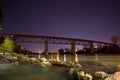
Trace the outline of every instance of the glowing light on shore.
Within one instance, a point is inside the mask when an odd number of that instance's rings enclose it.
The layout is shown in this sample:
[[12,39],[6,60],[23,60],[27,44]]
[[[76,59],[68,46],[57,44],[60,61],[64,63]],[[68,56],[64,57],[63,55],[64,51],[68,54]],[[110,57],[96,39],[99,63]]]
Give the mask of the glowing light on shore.
[[38,51],[38,59],[42,58],[41,57],[40,54],[41,56],[41,51]]
[[75,54],[75,62],[78,62],[78,56],[79,55]]
[[64,62],[66,62],[66,54],[64,54]]
[[60,60],[59,56],[59,52],[57,52],[56,58],[58,62]]

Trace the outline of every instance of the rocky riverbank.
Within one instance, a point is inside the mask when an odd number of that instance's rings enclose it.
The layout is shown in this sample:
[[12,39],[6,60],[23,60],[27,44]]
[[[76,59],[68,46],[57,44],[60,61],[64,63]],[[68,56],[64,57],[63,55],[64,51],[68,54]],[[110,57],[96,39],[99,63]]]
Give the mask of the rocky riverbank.
[[103,64],[95,62],[93,62],[87,61],[89,62],[81,62],[79,63],[81,64],[77,63],[72,67],[70,68],[69,72],[70,76],[74,79],[72,80],[120,80],[120,72],[116,66],[112,65]]
[[44,58],[38,59],[35,58],[31,58],[26,55],[21,54],[17,54],[15,53],[12,55],[8,53],[0,53],[0,63],[10,63],[16,66],[30,64],[37,65],[45,67],[53,65],[48,61],[48,60]]
[[67,68],[68,69],[69,69],[68,73],[71,78],[73,78],[73,80],[120,80],[120,74],[119,69],[120,71],[120,66],[103,64],[101,63],[88,61],[76,63],[69,61],[71,62],[65,62],[58,60],[60,61],[56,60],[48,60],[45,58],[38,59],[34,58],[31,58],[26,55],[21,54],[17,54],[15,53],[11,55],[12,54],[6,53],[0,53],[0,64],[4,63],[8,63],[12,64],[16,66],[29,64],[38,65],[44,67],[49,67],[53,65],[53,66],[55,65],[61,67],[59,66],[63,66]]

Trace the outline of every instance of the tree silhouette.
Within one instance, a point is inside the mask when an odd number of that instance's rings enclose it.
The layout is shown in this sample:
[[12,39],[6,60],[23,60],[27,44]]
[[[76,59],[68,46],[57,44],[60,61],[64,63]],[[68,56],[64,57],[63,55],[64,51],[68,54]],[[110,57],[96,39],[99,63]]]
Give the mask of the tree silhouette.
[[4,37],[2,36],[0,36],[0,46],[4,41]]
[[120,39],[119,36],[112,36],[111,39],[112,42],[117,45]]

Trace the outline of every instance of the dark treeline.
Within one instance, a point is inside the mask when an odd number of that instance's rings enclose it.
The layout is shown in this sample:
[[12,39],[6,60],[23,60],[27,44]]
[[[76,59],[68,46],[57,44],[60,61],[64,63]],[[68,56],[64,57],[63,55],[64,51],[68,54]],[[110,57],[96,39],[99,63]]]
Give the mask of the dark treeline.
[[[76,53],[78,54],[91,55],[96,55],[94,54],[103,55],[119,55],[120,53],[120,47],[117,45],[113,45],[111,46],[106,46],[90,49],[92,48],[84,48],[80,50],[77,50]],[[58,52],[61,54],[71,54],[71,50],[67,48],[63,49],[59,49]]]

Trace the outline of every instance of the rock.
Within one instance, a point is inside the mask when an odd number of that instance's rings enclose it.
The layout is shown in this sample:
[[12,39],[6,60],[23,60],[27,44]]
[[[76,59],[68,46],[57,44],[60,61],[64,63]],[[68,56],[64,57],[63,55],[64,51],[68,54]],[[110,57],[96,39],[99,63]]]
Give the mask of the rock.
[[77,72],[77,76],[78,80],[82,80],[85,74],[84,71],[79,71],[81,72]]
[[3,56],[3,53],[0,53],[0,56]]
[[86,79],[88,80],[92,80],[92,75],[91,75],[87,73],[86,73],[84,77],[88,78]]
[[92,80],[92,75],[91,75],[87,73],[86,72],[86,75],[84,71],[79,71],[81,72],[77,72],[78,80]]
[[77,71],[79,71],[82,66],[78,63],[77,62],[74,66],[73,64],[73,68]]
[[105,77],[105,80],[113,80],[113,74],[109,75],[106,79]]
[[39,59],[43,62],[47,62],[48,60],[45,58],[44,58]]
[[19,65],[18,61],[16,61],[12,64],[18,66],[19,66]]
[[36,61],[38,59],[34,58],[30,58],[31,61]]
[[3,55],[4,59],[6,59],[10,61],[14,61],[17,60],[17,57],[14,57],[12,56],[8,53],[4,53]]
[[7,56],[9,57],[5,57],[9,60],[14,61],[18,60],[17,59],[17,57]]
[[46,67],[51,66],[53,65],[45,58],[41,58],[40,60],[41,62],[40,63],[42,67]]
[[83,76],[85,75],[85,72],[84,71],[80,71],[79,73],[78,71],[78,75]]
[[13,59],[16,60],[17,60],[17,57],[14,56]]
[[105,80],[120,80],[120,72],[116,72],[112,75],[108,76]]
[[79,67],[77,68],[83,67],[78,63],[77,63],[73,66],[75,67]]
[[100,71],[98,71],[94,73],[94,80],[104,80],[108,75],[106,72]]
[[120,70],[120,65],[118,65],[117,68],[117,70]]
[[71,75],[74,73],[74,69],[72,68],[71,67],[68,74]]
[[70,60],[67,64],[70,66],[74,66],[75,62],[71,61]]
[[33,64],[39,64],[41,62],[37,59],[35,58],[30,58],[30,62]]
[[16,62],[17,60],[19,64],[31,64],[32,63],[32,59],[31,61],[30,58],[28,56],[21,54],[17,54],[17,56],[16,54],[17,58]]
[[56,62],[56,59],[49,59],[50,62]]
[[116,74],[115,72],[113,78],[116,80],[120,80],[120,72],[116,72]]

